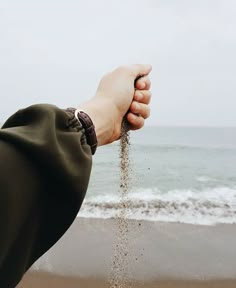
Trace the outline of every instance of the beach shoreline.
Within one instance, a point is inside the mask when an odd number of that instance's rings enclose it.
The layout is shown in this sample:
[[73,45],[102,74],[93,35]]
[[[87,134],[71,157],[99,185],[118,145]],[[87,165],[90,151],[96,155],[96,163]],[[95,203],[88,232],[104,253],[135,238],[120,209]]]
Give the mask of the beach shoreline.
[[[82,278],[70,277],[62,276],[39,272],[29,272],[24,278],[17,288],[42,288],[40,287],[48,288],[76,288],[80,287],[87,288],[110,288],[109,282],[105,279],[96,278],[92,277],[88,278]],[[144,288],[142,287],[149,288],[207,288],[232,288],[236,287],[236,279],[220,280],[222,279],[208,280],[190,280],[168,279],[158,279],[160,280],[141,281],[131,282],[129,287]]]
[[[236,235],[236,224],[222,224],[213,226],[193,225],[187,224],[129,220],[129,253],[130,269],[129,273],[130,279],[136,283],[134,287],[236,287],[236,252],[234,246]],[[39,287],[98,287],[109,287],[107,283],[110,275],[111,260],[113,255],[113,249],[116,242],[116,221],[112,219],[105,219],[77,218],[71,227],[58,243],[40,259],[34,265],[26,274],[18,288]]]

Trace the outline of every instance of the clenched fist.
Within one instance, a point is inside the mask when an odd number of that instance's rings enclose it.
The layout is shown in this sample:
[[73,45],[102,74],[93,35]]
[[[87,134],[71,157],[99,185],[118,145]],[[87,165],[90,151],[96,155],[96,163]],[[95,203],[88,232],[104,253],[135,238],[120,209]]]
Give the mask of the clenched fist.
[[99,146],[111,143],[119,138],[121,133],[121,124],[124,117],[126,117],[130,130],[136,130],[143,127],[145,119],[149,117],[150,113],[149,105],[151,96],[150,87],[151,84],[148,76],[152,69],[150,65],[137,65],[122,66],[107,74],[101,79],[94,97],[85,103],[79,106],[78,108],[86,112],[91,118],[94,124]]

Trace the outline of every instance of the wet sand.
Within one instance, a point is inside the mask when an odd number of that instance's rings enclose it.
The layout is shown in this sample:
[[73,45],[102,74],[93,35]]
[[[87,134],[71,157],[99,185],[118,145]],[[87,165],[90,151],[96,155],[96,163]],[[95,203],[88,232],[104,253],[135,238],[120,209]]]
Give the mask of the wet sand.
[[[76,288],[80,287],[87,288],[109,288],[109,285],[107,281],[100,279],[90,278],[86,278],[82,279],[70,277],[64,277],[52,275],[48,275],[43,273],[32,273],[27,275],[21,283],[17,288],[64,288]],[[165,280],[153,281],[148,281],[136,283],[134,287],[140,288],[144,287],[149,288],[200,288],[236,288],[236,280],[220,280],[202,281],[192,280],[186,281],[182,280],[169,280]]]
[[[235,247],[236,231],[236,225],[227,225],[205,226],[171,223],[136,221],[129,221],[129,254],[130,268],[129,275],[135,285],[131,287],[183,287],[215,287],[236,287],[236,251]],[[109,277],[115,239],[116,226],[114,220],[86,219],[77,219],[72,226],[60,241],[37,262],[31,270],[25,276],[17,288],[58,287],[91,287],[109,287],[106,281]]]

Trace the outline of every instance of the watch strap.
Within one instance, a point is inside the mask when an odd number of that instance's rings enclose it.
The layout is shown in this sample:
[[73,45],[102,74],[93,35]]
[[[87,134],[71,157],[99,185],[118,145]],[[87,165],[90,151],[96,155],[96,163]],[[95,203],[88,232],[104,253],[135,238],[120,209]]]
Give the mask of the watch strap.
[[93,155],[95,154],[97,146],[97,139],[95,129],[95,127],[90,117],[83,111],[78,109],[72,108],[68,108],[63,111],[71,113],[73,114],[73,118],[77,119],[82,125],[85,131],[86,141],[87,139],[87,144],[90,146],[92,154]]

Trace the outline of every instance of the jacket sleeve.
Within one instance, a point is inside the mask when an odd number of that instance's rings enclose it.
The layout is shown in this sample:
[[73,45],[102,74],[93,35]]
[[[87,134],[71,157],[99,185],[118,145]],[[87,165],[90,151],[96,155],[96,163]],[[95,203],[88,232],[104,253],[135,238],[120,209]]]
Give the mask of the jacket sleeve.
[[0,287],[6,288],[15,286],[21,279],[26,270],[62,236],[72,223],[78,212],[85,196],[91,171],[92,157],[90,147],[86,142],[86,138],[81,124],[77,121],[76,125],[71,126],[70,116],[64,111],[52,105],[46,104],[38,104],[18,111],[7,120],[0,130]]

